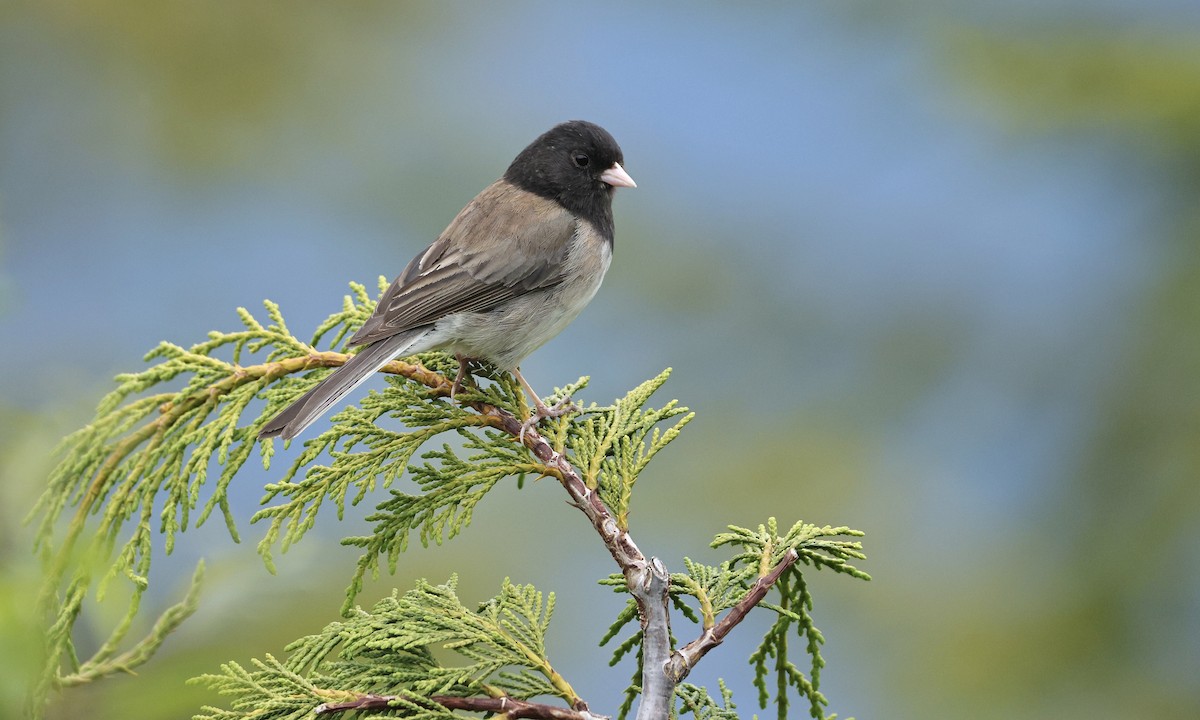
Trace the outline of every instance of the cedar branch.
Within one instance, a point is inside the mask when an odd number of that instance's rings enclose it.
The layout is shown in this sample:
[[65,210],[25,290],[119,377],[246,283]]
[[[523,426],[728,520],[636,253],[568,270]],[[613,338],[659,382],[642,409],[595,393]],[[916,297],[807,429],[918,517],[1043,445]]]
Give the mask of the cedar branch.
[[673,654],[666,672],[676,678],[677,682],[682,681],[703,656],[722,643],[725,638],[766,595],[770,589],[788,569],[800,558],[795,549],[789,549],[779,564],[764,575],[760,576],[743,598],[718,622],[710,628],[706,628],[700,637],[690,642]]
[[[596,715],[588,711],[585,705],[581,710],[530,702],[510,697],[472,697],[434,696],[429,699],[447,709],[500,714],[510,719],[553,720],[607,720],[607,716]],[[383,711],[391,708],[391,703],[401,697],[392,695],[364,694],[355,699],[341,702],[321,704],[313,710],[316,715],[324,715],[343,712],[360,712]]]

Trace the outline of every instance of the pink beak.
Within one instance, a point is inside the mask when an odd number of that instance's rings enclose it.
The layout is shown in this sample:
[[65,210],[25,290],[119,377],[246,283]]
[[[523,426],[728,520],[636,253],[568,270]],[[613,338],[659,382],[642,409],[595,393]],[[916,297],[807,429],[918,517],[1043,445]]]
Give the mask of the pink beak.
[[620,187],[637,188],[636,184],[626,171],[619,164],[614,162],[612,166],[599,175],[600,180],[609,185],[615,187]]

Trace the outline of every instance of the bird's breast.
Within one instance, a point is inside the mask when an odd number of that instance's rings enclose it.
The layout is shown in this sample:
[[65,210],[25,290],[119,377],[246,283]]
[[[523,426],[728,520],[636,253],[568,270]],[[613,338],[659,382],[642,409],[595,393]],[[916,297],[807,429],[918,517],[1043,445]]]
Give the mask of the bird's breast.
[[511,370],[533,351],[558,334],[574,320],[595,295],[611,262],[612,254],[611,244],[584,221],[580,221],[564,260],[562,281],[552,286],[524,294],[486,312],[476,313],[460,313],[438,322],[439,331],[454,340],[447,349],[472,357],[485,359],[502,368]]
[[606,239],[587,222],[580,219],[564,264],[564,281],[553,289],[559,291],[559,299],[565,311],[572,311],[568,322],[576,316],[591,300],[597,292],[610,265],[612,257],[612,242]]

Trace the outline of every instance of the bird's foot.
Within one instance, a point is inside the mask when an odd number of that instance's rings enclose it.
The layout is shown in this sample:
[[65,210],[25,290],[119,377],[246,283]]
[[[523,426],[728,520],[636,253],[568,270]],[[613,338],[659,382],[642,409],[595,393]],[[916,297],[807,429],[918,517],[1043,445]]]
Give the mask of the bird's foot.
[[535,397],[536,408],[531,414],[521,425],[518,440],[523,445],[525,433],[535,427],[544,419],[561,417],[573,413],[580,413],[580,408],[573,403],[570,398],[564,398],[552,406],[547,406]]
[[469,364],[473,360],[461,354],[455,354],[459,364],[459,368],[450,391],[450,399],[453,400],[456,394],[463,390],[463,380],[470,375]]

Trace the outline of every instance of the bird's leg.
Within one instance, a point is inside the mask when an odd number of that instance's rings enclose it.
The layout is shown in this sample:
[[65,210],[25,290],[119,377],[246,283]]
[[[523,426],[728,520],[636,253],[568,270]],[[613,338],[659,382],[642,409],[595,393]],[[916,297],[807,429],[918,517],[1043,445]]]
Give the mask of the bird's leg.
[[571,402],[571,398],[564,398],[552,407],[547,407],[522,375],[519,368],[514,368],[513,373],[525,391],[533,400],[535,404],[535,411],[522,423],[518,440],[522,443],[526,431],[536,426],[543,418],[556,418],[574,412],[578,412],[579,408]]
[[456,358],[459,364],[459,368],[452,386],[450,393],[450,399],[453,400],[455,395],[463,389],[462,382],[469,373],[468,366],[470,359],[460,353],[456,353]]

